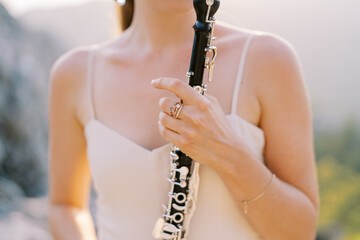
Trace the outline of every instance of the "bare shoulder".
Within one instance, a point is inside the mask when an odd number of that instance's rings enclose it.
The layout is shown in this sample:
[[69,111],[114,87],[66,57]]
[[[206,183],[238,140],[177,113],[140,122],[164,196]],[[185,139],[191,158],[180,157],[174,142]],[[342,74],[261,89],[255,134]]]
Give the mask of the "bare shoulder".
[[72,49],[60,56],[57,60],[52,67],[51,72],[51,85],[55,85],[63,90],[71,91],[80,84],[86,74],[88,58],[89,51],[90,47],[77,47],[79,48]]
[[81,46],[70,50],[66,52],[61,56],[57,60],[54,64],[51,71],[51,76],[52,82],[68,86],[73,88],[84,80],[84,76],[86,76],[90,51],[95,50],[97,55],[113,53],[119,38],[115,38],[104,42],[89,46]]
[[[262,113],[266,105],[265,102],[268,103],[270,98],[274,105],[274,101],[282,101],[285,99],[273,98],[281,92],[285,92],[306,95],[305,83],[302,75],[302,71],[300,61],[294,47],[289,41],[282,37],[273,33],[238,27],[221,22],[218,26],[218,32],[219,40],[223,49],[228,49],[230,55],[237,49],[242,49],[245,42],[251,36],[253,37],[248,50],[244,75],[243,80],[244,85],[247,85],[247,92],[251,92],[254,97],[251,102],[258,102],[259,110],[258,115]],[[253,118],[260,119],[260,116]]]
[[257,35],[253,41],[251,48],[251,57],[257,61],[257,66],[264,70],[273,71],[280,73],[279,70],[285,71],[289,70],[293,70],[299,67],[299,60],[295,49],[292,44],[285,39],[275,34],[267,32],[263,32],[257,31]]
[[114,58],[114,55],[119,56],[124,51],[119,51],[118,47],[121,45],[118,42],[122,40],[120,36],[103,42],[98,43],[94,45],[77,47],[66,52],[56,60],[51,70],[51,77],[50,92],[51,100],[59,103],[61,106],[71,110],[74,117],[83,125],[91,118],[90,106],[89,104],[88,79],[89,61],[92,53],[93,58],[96,63],[103,62],[107,59]]
[[237,46],[243,44],[249,36],[253,36],[248,52],[246,60],[246,72],[244,76],[244,81],[251,85],[254,92],[259,102],[264,101],[265,96],[274,95],[274,91],[280,91],[289,90],[289,85],[295,86],[295,90],[303,88],[304,82],[300,61],[294,46],[284,38],[273,33],[248,29],[226,24],[221,24],[219,32],[224,39],[224,45],[233,49]]
[[275,34],[267,32],[256,32],[258,33],[253,40],[251,47],[249,51],[248,64],[252,79],[254,82],[257,95],[260,102],[268,101],[273,96],[280,92],[287,92],[289,93],[306,95],[307,94],[300,61],[294,46],[287,40]]
[[284,38],[280,36],[270,32],[261,31],[250,29],[244,28],[221,22],[217,27],[218,29],[219,38],[223,39],[226,43],[233,46],[246,39],[251,35],[255,35],[251,43],[249,54],[251,58],[256,59],[256,61],[264,67],[266,66],[271,68],[270,64],[299,63],[296,51],[293,45],[288,41]]
[[68,116],[78,120],[81,118],[79,114],[79,110],[83,106],[82,99],[84,99],[84,91],[86,83],[87,69],[90,47],[84,46],[85,47],[80,47],[70,50],[59,57],[52,67],[50,81],[50,111],[65,114],[72,114]]
[[267,75],[271,71],[278,71],[280,65],[282,70],[292,70],[299,67],[299,60],[294,46],[284,38],[273,33],[244,28],[221,22],[217,27],[218,31],[216,36],[219,36],[219,40],[228,48],[232,48],[233,49],[245,42],[248,37],[252,35],[254,36],[250,46],[247,60],[251,63],[257,62],[255,64],[248,64],[249,67],[254,66],[258,69],[266,70]]

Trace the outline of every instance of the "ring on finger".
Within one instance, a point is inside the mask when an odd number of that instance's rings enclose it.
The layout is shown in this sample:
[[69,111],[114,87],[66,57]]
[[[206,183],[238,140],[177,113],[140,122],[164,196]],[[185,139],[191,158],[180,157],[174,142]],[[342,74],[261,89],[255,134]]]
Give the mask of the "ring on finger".
[[183,107],[183,103],[182,101],[180,102],[176,102],[173,104],[174,105],[170,107],[170,116],[176,119],[178,118],[180,114]]

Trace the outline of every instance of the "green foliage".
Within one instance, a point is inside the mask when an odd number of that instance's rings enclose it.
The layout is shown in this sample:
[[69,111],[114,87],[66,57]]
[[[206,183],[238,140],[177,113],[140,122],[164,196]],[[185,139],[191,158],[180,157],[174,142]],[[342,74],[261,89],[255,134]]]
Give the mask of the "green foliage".
[[326,155],[330,155],[334,157],[336,161],[351,168],[360,173],[360,123],[355,120],[357,119],[349,119],[345,125],[342,129],[337,129],[332,131],[320,132],[315,133],[315,139],[316,155],[318,160],[319,160]]
[[335,239],[360,240],[360,128],[353,119],[347,123],[343,129],[318,133],[316,135],[315,142],[318,170],[318,176],[320,188],[320,214],[318,226],[318,239]]

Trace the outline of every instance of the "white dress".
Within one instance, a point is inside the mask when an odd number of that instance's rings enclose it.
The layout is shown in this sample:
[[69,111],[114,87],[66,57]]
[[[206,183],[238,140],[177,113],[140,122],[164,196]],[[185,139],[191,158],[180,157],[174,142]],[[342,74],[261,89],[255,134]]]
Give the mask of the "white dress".
[[[95,117],[91,95],[89,93],[92,117],[85,127],[85,132],[87,143],[87,153],[92,174],[94,186],[97,196],[96,202],[97,212],[98,240],[152,240],[152,231],[155,223],[162,213],[162,205],[168,201],[169,184],[166,180],[169,175],[169,160],[170,144],[166,144],[151,151],[126,138],[100,121]],[[258,239],[256,233],[249,223],[224,183],[214,170],[203,164],[200,168],[200,183],[196,210],[191,222],[187,240],[247,240]],[[247,142],[257,156],[257,160],[263,162],[264,136],[262,129],[236,115],[236,105],[248,49],[252,39],[255,34],[251,34],[245,43],[240,62],[233,97],[231,114],[226,116],[235,132]],[[92,86],[92,54],[89,56],[89,72],[88,77],[90,93]]]

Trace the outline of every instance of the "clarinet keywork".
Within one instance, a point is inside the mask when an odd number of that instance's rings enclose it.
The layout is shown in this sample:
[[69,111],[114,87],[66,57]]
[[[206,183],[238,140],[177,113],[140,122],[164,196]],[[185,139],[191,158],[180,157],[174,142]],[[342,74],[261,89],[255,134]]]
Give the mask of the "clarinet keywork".
[[[197,195],[199,183],[199,163],[194,161],[174,145],[170,153],[170,176],[168,180],[170,184],[169,199],[166,207],[164,205],[164,212],[161,218],[158,219],[153,230],[153,236],[155,239],[178,240],[186,239],[191,218],[195,211]],[[215,37],[213,36],[214,30],[215,20],[214,16],[220,5],[220,0],[194,0],[193,3],[197,18],[195,25],[193,27],[195,32],[189,71],[186,74],[186,78],[190,86],[200,94],[204,95],[206,90],[207,84],[203,83],[204,75],[204,69],[208,70],[207,78],[206,82],[210,82],[213,77],[213,72],[217,50],[212,44]]]

